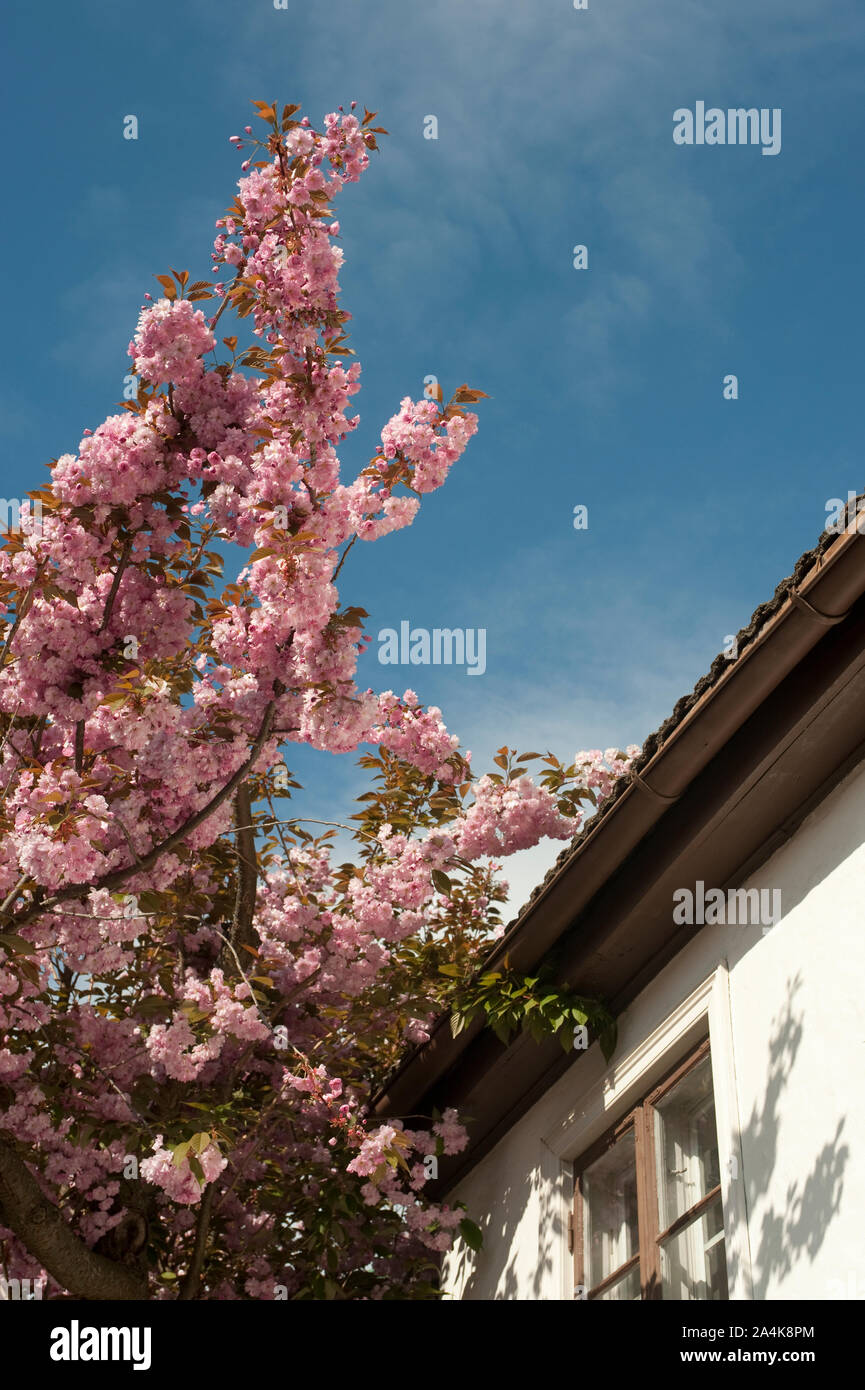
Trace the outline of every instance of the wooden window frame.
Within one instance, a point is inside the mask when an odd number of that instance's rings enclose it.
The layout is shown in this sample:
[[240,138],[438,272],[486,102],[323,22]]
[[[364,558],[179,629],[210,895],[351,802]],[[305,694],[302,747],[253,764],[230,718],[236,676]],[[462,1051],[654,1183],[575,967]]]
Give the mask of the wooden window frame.
[[[707,1036],[682,1058],[615,1124],[574,1163],[574,1203],[569,1228],[569,1246],[573,1254],[575,1288],[586,1290],[584,1297],[591,1300],[639,1266],[641,1301],[661,1299],[661,1245],[687,1226],[721,1196],[720,1182],[663,1230],[659,1230],[658,1191],[654,1134],[654,1112],[656,1104],[686,1075],[710,1054],[710,1041]],[[638,1229],[638,1251],[590,1290],[586,1282],[583,1218],[583,1177],[585,1170],[630,1131],[634,1133],[637,1188]]]

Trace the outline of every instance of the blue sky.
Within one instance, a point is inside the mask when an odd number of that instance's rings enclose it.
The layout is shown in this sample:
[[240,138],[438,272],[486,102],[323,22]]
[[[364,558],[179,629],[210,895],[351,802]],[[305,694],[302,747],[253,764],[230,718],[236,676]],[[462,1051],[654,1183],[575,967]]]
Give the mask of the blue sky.
[[[170,265],[207,275],[214,221],[232,198],[240,164],[226,138],[252,121],[250,98],[300,102],[313,121],[353,99],[377,111],[390,133],[367,175],[341,196],[343,305],[354,315],[350,338],[363,366],[360,427],[343,454],[347,474],[374,454],[380,428],[406,393],[417,399],[430,372],[449,390],[464,381],[487,390],[479,433],[441,491],[426,498],[413,528],[352,552],[340,578],[342,599],[367,608],[371,633],[409,618],[413,625],[487,629],[487,673],[471,678],[462,667],[380,667],[375,641],[360,667],[361,684],[415,690],[438,705],[481,769],[499,744],[560,752],[643,740],[822,531],[826,499],[862,489],[862,72],[865,12],[855,0],[664,0],[590,0],[587,12],[564,0],[292,0],[280,11],[268,0],[151,0],[146,7],[55,3],[18,8],[7,21],[6,103],[7,199],[1,491],[10,498],[44,482],[44,462],[76,445],[121,399],[129,342],[143,294]],[[671,138],[675,108],[706,106],[782,108],[782,152],[765,158],[757,147],[677,147]],[[359,784],[354,762],[301,752],[290,761],[308,783],[307,813],[342,819]],[[510,874],[517,906],[560,846],[523,855]],[[722,399],[725,374],[738,375],[739,400]],[[573,508],[589,506],[589,530],[574,531]],[[588,245],[589,269],[573,269],[574,245]],[[122,139],[125,115],[138,116],[138,141]],[[438,117],[438,140],[423,139],[424,116]]]

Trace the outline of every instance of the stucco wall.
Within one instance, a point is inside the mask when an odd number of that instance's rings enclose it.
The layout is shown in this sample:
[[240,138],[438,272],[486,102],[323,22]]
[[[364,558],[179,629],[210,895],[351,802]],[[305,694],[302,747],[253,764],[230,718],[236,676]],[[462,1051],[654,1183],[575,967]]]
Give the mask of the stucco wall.
[[572,1276],[565,1235],[571,1162],[710,1024],[733,1298],[865,1298],[865,889],[865,766],[864,762],[807,818],[794,837],[741,886],[781,890],[782,918],[767,931],[745,926],[683,927],[693,938],[620,1018],[620,1044],[609,1068],[595,1046],[522,1118],[454,1191],[484,1231],[484,1248],[477,1256],[459,1246],[445,1264],[445,1286],[453,1297],[489,1299],[556,1299],[572,1297]]

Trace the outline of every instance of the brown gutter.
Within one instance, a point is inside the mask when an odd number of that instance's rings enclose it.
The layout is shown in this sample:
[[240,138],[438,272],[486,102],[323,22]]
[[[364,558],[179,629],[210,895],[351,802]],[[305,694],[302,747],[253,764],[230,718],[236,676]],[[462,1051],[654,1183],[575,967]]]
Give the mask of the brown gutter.
[[[698,699],[622,792],[590,825],[569,856],[549,877],[485,961],[486,968],[508,955],[511,967],[531,970],[731,739],[830,629],[842,623],[865,590],[865,546],[855,530],[835,539],[826,537],[801,575],[799,565],[777,610],[758,626],[753,639]],[[428,1043],[404,1062],[372,1101],[372,1112],[380,1116],[418,1113],[423,1098],[478,1037],[482,1026],[478,1022],[453,1039],[447,1018],[438,1022]],[[502,1047],[492,1038],[491,1058]]]
[[[842,624],[832,629],[767,699],[582,912],[562,937],[558,950],[558,980],[579,983],[586,993],[607,999],[619,1015],[692,937],[692,931],[672,923],[672,891],[700,879],[724,889],[737,887],[795,833],[802,821],[865,756],[865,595]],[[554,1038],[538,1045],[522,1034],[507,1049],[487,1030],[459,1057],[456,1065],[422,1096],[419,1112],[452,1105],[471,1118],[469,1147],[459,1156],[440,1160],[441,1190],[447,1190],[483,1157],[544,1092],[587,1053],[564,1054]],[[785,896],[784,916],[797,905]],[[831,871],[831,848],[824,867]],[[850,851],[838,843],[839,857]]]

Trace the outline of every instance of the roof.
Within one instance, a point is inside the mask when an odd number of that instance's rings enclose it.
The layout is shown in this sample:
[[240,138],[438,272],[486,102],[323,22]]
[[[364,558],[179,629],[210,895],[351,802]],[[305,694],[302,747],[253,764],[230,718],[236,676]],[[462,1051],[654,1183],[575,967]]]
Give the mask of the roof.
[[[779,611],[807,574],[817,564],[828,549],[839,538],[835,533],[824,532],[818,545],[801,555],[791,574],[779,582],[772,597],[758,606],[747,623],[736,635],[736,648],[740,656],[757,638],[770,618]],[[679,699],[670,715],[644,742],[632,765],[632,772],[640,774],[700,699],[729,671],[730,661],[723,653],[716,657],[707,673],[698,680],[692,691]],[[506,928],[506,936],[524,919],[532,904],[547,884],[573,856],[581,843],[594,832],[633,779],[630,774],[618,779],[611,794],[560,854],[553,865]]]
[[[721,656],[643,746],[629,773],[561,855],[485,959],[485,969],[508,953],[511,966],[530,971],[555,949],[559,982],[604,1000],[618,1013],[685,943],[671,923],[670,886],[702,877],[720,886],[751,871],[791,835],[806,813],[865,752],[865,538],[852,529],[840,534],[825,532],[739,632],[736,660]],[[580,1052],[565,1057],[555,1040],[537,1044],[520,1035],[506,1047],[477,1021],[453,1039],[447,1018],[441,1018],[427,1043],[409,1053],[370,1105],[377,1117],[427,1113],[434,1107],[461,1106],[474,1117],[466,1153],[441,1165],[444,1189],[472,1166],[567,1067],[579,1064]]]

